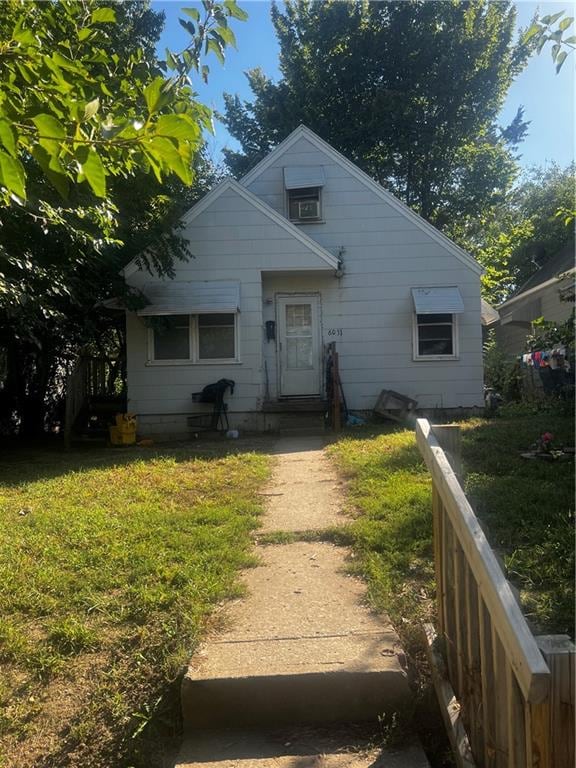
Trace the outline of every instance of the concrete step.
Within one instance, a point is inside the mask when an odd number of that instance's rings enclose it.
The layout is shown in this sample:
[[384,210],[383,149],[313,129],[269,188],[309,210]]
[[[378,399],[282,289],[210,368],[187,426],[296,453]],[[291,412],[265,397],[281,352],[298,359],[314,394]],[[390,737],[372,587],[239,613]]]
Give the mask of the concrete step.
[[371,614],[364,604],[364,585],[345,574],[345,550],[326,543],[299,543],[261,548],[262,565],[247,573],[248,598],[233,605],[230,611],[230,629],[207,643],[194,658],[182,684],[182,705],[185,729],[189,731],[196,729],[286,723],[300,723],[376,721],[379,715],[403,707],[410,696],[397,635],[388,622]]
[[242,731],[238,730],[207,732],[188,738],[183,745],[176,768],[430,768],[425,755],[417,743],[394,749],[383,749],[376,747],[370,735],[350,727],[345,728],[315,729],[299,727],[272,731]]

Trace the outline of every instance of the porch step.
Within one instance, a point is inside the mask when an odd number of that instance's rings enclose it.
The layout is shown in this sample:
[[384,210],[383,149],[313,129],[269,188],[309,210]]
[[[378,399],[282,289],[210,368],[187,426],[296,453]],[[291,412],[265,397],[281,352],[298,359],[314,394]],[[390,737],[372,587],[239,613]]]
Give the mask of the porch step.
[[230,612],[231,629],[208,643],[194,658],[182,685],[182,707],[185,730],[250,726],[264,727],[281,724],[377,721],[380,714],[399,710],[410,698],[406,675],[397,652],[398,638],[392,627],[373,616],[361,603],[365,591],[360,583],[341,572],[344,566],[344,551],[326,543],[296,543],[263,548],[263,564],[248,574],[249,597],[233,606]]
[[324,413],[328,407],[328,401],[318,398],[295,398],[293,399],[282,399],[270,401],[265,401],[262,405],[262,411],[269,413],[308,413],[319,412]]
[[324,421],[324,412],[316,411],[307,413],[299,412],[279,414],[279,430],[281,435],[286,436],[294,435],[315,434],[324,431],[325,424]]
[[327,728],[293,727],[280,730],[256,731],[227,730],[204,733],[187,739],[182,748],[176,768],[297,768],[383,768],[429,768],[428,762],[421,748],[415,744],[393,749],[381,749],[375,746],[370,733],[353,726]]

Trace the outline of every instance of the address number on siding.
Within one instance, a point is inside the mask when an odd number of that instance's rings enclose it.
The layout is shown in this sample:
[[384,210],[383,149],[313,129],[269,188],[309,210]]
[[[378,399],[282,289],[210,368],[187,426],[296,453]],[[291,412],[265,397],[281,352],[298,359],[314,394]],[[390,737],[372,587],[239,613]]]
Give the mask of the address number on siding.
[[343,335],[343,329],[341,328],[329,328],[327,331],[327,335],[330,336],[335,336],[342,337]]

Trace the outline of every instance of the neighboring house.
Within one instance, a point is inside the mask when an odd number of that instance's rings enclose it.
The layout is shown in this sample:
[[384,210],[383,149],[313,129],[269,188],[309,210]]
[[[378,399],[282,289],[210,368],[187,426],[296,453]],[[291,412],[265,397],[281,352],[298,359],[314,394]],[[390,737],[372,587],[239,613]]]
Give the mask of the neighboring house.
[[574,306],[574,293],[575,261],[574,245],[570,244],[548,259],[516,292],[512,297],[497,308],[500,318],[498,323],[492,326],[496,328],[496,337],[504,352],[513,355],[519,355],[525,352],[526,338],[531,333],[533,321],[541,317],[548,321],[563,322],[569,318]]
[[231,425],[252,429],[273,429],[279,416],[268,411],[289,411],[296,401],[320,403],[325,394],[326,347],[335,341],[343,389],[350,411],[371,412],[382,389],[394,389],[416,400],[421,408],[468,408],[483,405],[480,277],[482,268],[472,258],[303,125],[297,129],[240,181],[224,180],[184,216],[185,233],[195,258],[176,264],[174,280],[156,278],[132,263],[124,270],[128,284],[142,291],[150,303],[137,313],[127,313],[128,410],[138,414],[141,431],[150,434],[186,434],[188,416],[201,406],[192,405],[191,394],[222,378],[236,381],[234,395],[228,398]]

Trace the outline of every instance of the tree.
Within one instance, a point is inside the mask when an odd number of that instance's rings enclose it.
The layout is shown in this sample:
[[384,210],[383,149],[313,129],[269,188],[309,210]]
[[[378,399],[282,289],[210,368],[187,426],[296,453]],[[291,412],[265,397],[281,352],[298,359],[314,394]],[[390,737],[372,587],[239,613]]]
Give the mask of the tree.
[[481,210],[498,205],[513,182],[517,171],[515,149],[527,130],[521,109],[510,126],[500,129],[496,120],[511,82],[526,64],[531,45],[514,41],[515,9],[511,2],[494,3],[483,0],[436,2],[336,2],[312,3],[301,0],[288,0],[283,11],[273,3],[272,19],[280,45],[281,80],[275,84],[258,69],[247,73],[254,97],[250,103],[226,94],[224,122],[242,147],[242,152],[227,151],[226,162],[236,175],[245,172],[300,123],[305,123],[422,215],[452,235],[449,224],[470,220]]
[[[565,16],[565,10],[552,15],[537,16],[526,32],[523,39],[527,43],[531,41],[536,44],[539,54],[547,43],[552,43],[550,51],[554,64],[558,75],[568,55],[576,49],[576,37],[572,34],[565,37],[564,34],[574,22],[574,17]],[[552,28],[555,23],[559,23],[556,29]]]
[[574,163],[563,169],[554,164],[545,169],[535,167],[527,171],[502,204],[487,217],[480,217],[474,233],[464,244],[484,267],[483,292],[486,299],[496,304],[503,302],[534,273],[548,259],[565,246],[574,242],[573,212],[576,171]]
[[[138,134],[144,148],[140,155],[135,143],[128,152],[124,131],[132,132],[129,125],[106,138],[107,113],[103,97],[95,113],[79,124],[86,142],[81,147],[97,153],[105,170],[105,198],[98,198],[98,182],[79,172],[79,158],[69,156],[70,119],[54,112],[55,120],[66,127],[63,142],[46,145],[57,159],[55,178],[49,165],[37,160],[42,145],[51,138],[41,133],[32,105],[34,88],[19,95],[23,122],[10,130],[17,151],[10,156],[23,166],[26,183],[26,200],[4,187],[4,197],[0,204],[0,346],[0,420],[5,430],[18,423],[21,434],[41,432],[47,407],[47,393],[56,391],[58,376],[81,347],[89,342],[95,350],[109,344],[121,345],[122,333],[121,318],[102,311],[101,300],[127,291],[118,271],[133,257],[148,252],[155,254],[141,259],[162,274],[170,274],[175,260],[190,257],[179,231],[179,217],[212,183],[215,171],[203,156],[199,123],[208,121],[209,111],[194,101],[189,74],[199,62],[201,40],[204,50],[227,16],[243,13],[233,4],[205,3],[205,19],[196,21],[199,32],[185,51],[171,54],[170,66],[156,59],[155,49],[163,24],[163,16],[151,10],[145,2],[115,4],[113,10],[95,2],[68,2],[28,5],[12,2],[0,24],[0,40],[9,38],[12,49],[15,28],[38,31],[37,47],[23,43],[27,50],[17,51],[16,70],[27,57],[31,68],[44,45],[43,64],[57,55],[61,38],[67,46],[71,30],[82,44],[91,40],[99,52],[94,61],[88,57],[74,62],[83,73],[56,66],[70,86],[63,89],[63,98],[74,99],[76,93],[84,94],[78,103],[87,103],[89,86],[117,91],[115,122],[135,120],[157,91],[159,101],[151,123],[157,127],[186,125],[176,137]],[[162,164],[156,157],[156,139],[169,143],[186,165],[186,173],[169,173],[172,154]],[[49,102],[47,95],[57,76],[48,65],[47,84],[36,110],[58,110],[59,99]],[[0,133],[2,157],[10,154],[6,145],[6,133]],[[192,141],[188,128],[196,116],[199,121]],[[106,21],[100,10],[112,10],[116,21]],[[46,52],[47,30],[51,30],[53,45]],[[183,21],[189,33],[197,31],[190,20]],[[171,98],[162,102],[166,82]],[[118,78],[106,79],[111,66]],[[6,85],[5,78],[0,84],[0,102]],[[217,48],[221,57],[225,40]],[[230,29],[226,41],[234,42]],[[164,68],[173,75],[164,79]]]
[[[192,157],[202,144],[202,130],[210,128],[210,111],[195,100],[188,73],[199,70],[202,47],[223,59],[225,45],[236,42],[228,24],[228,17],[243,18],[246,14],[237,7],[235,0],[204,0],[204,20],[197,9],[183,9],[195,22],[180,20],[192,37],[189,46],[180,53],[167,52],[166,62],[158,61],[149,48],[137,46],[127,33],[138,32],[133,23],[138,16],[133,3],[106,6],[96,0],[63,0],[53,3],[28,3],[22,0],[4,2],[0,31],[0,60],[3,72],[0,91],[0,205],[28,205],[33,214],[58,223],[81,207],[85,217],[85,206],[78,203],[75,186],[88,187],[91,195],[103,201],[90,210],[105,235],[113,229],[113,201],[106,187],[111,177],[129,176],[138,169],[150,170],[160,182],[165,174],[175,173],[186,185],[192,182]],[[56,210],[42,188],[30,187],[30,167],[39,166],[43,175],[69,207]]]

